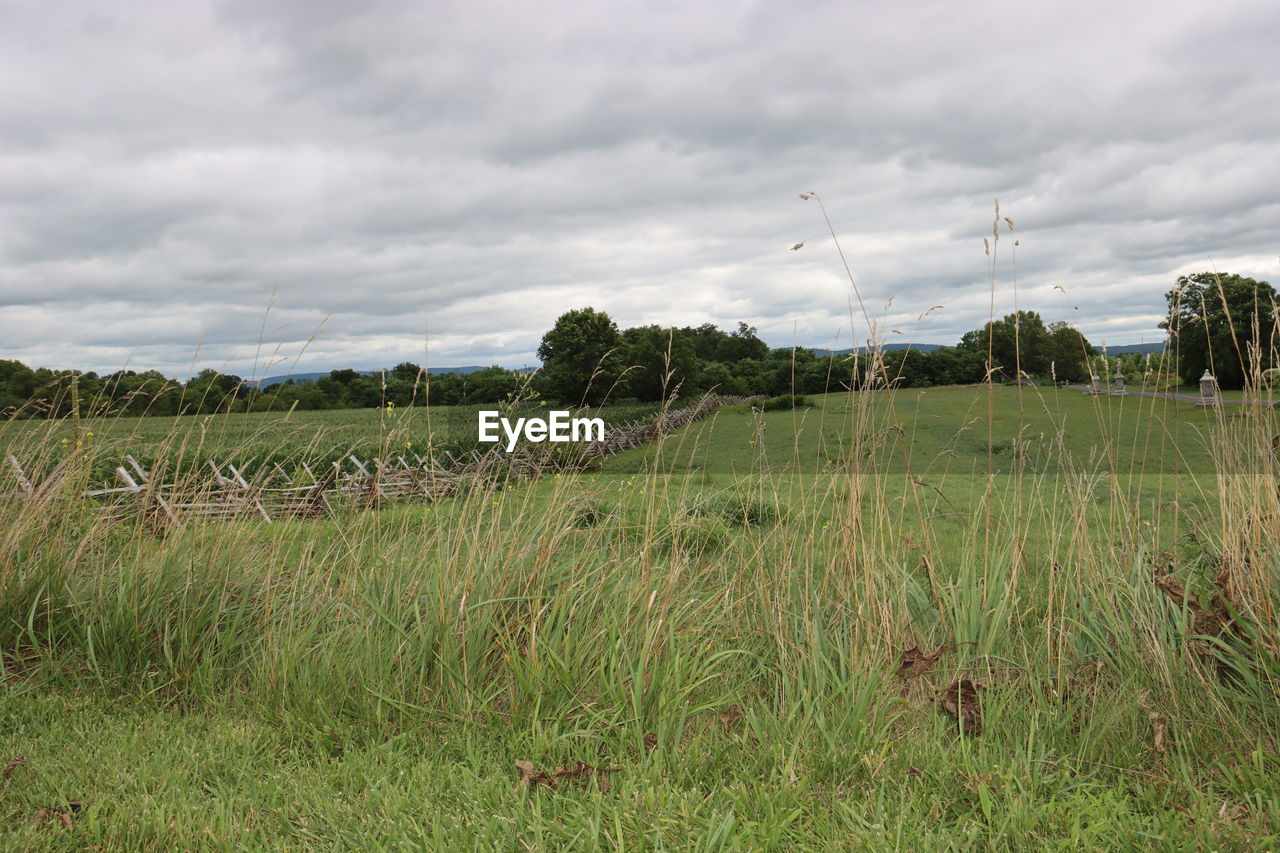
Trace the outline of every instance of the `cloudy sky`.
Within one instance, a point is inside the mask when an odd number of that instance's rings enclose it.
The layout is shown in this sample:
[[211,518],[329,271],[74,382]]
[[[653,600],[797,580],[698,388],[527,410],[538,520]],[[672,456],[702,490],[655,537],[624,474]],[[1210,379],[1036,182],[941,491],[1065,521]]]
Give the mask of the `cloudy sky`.
[[[626,325],[752,324],[771,345],[846,346],[869,335],[817,203],[798,194],[819,191],[871,315],[885,339],[953,343],[990,314],[994,270],[996,314],[1021,306],[1077,325],[1095,344],[1158,341],[1164,294],[1178,274],[1214,267],[1280,283],[1280,4],[1269,2],[994,3],[782,2],[446,2],[263,0],[90,3],[0,0],[0,357],[51,367],[159,369],[178,377],[205,365],[246,376],[427,361],[430,365],[535,364],[538,341],[562,311],[591,304]],[[987,257],[995,197],[1016,226]]]

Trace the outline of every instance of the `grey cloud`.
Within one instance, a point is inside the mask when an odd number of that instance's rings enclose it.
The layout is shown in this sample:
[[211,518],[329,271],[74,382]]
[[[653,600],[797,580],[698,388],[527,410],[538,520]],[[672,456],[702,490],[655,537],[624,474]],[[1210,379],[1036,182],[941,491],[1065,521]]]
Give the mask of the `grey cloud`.
[[872,314],[915,339],[948,343],[985,320],[991,296],[982,239],[990,233],[995,195],[1019,226],[999,244],[997,313],[1012,310],[1012,239],[1017,237],[1020,304],[1115,343],[1155,339],[1164,293],[1178,271],[1236,260],[1234,271],[1277,280],[1280,79],[1266,67],[1280,12],[1270,5],[1057,4],[1011,9],[1001,4],[727,4],[602,4],[237,2],[199,6],[118,3],[93,15],[66,8],[24,7],[0,37],[0,312],[0,355],[42,364],[111,368],[128,358],[173,371],[197,359],[250,374],[269,300],[268,346],[305,369],[386,364],[422,355],[425,329],[431,362],[528,364],[541,334],[563,310],[591,303],[624,324],[750,321],[772,342],[827,344],[847,324],[850,289],[816,206],[795,196],[820,189]]

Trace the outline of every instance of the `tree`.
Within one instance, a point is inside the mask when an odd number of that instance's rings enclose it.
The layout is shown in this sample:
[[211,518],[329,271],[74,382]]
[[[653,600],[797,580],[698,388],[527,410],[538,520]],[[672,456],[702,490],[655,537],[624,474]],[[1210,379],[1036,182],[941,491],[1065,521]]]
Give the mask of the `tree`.
[[934,385],[976,384],[984,380],[985,351],[980,352],[973,348],[955,347],[941,347],[928,355],[927,368],[930,379]]
[[411,362],[403,362],[396,365],[388,374],[388,378],[395,378],[412,384],[418,382],[424,373],[423,369],[418,365]]
[[[796,347],[766,350],[770,386],[768,391],[771,395],[805,393],[802,387],[805,371],[815,364],[818,360],[813,351],[805,348]],[[736,339],[748,340],[748,336],[740,335]],[[753,338],[755,329],[749,329],[750,334]],[[744,330],[746,324],[740,324],[740,331]]]
[[466,396],[466,389],[463,376],[456,373],[446,373],[432,376],[428,385],[427,401],[432,406],[450,405],[459,405],[465,402]]
[[994,377],[1002,376],[1009,380],[1018,379],[1018,371],[1029,376],[1042,375],[1048,372],[1051,359],[1049,353],[1050,335],[1037,311],[1018,311],[997,321],[989,321],[984,328],[965,333],[959,348],[972,352],[977,352],[985,356],[989,352]]
[[925,387],[932,384],[928,371],[929,355],[914,349],[887,350],[882,354],[883,368],[882,379],[895,387]]
[[700,364],[697,381],[698,391],[721,394],[747,394],[747,385],[731,371],[729,366],[721,362],[709,361]]
[[647,401],[661,400],[674,395],[680,390],[689,393],[698,369],[697,358],[693,344],[674,329],[664,329],[655,325],[645,327],[628,328],[623,334],[622,358],[628,369],[625,381],[628,396]]
[[699,362],[706,362],[716,361],[719,357],[723,343],[728,336],[713,324],[708,322],[695,328],[691,327],[680,328],[679,333],[686,337],[692,345]]
[[1060,381],[1081,382],[1089,379],[1088,358],[1094,351],[1084,335],[1064,321],[1056,321],[1048,326],[1049,339],[1048,344],[1050,360],[1054,377]]
[[543,338],[537,352],[544,365],[540,385],[547,397],[566,403],[594,405],[602,401],[612,388],[619,375],[620,362],[617,350],[621,342],[621,336],[615,323],[606,313],[588,307],[563,313]]
[[383,395],[380,380],[376,382],[366,376],[359,376],[346,384],[345,399],[347,407],[360,408],[380,408],[383,403]]
[[34,394],[36,386],[35,374],[28,366],[16,360],[0,360],[0,411],[17,412]]
[[507,399],[517,393],[525,382],[523,375],[499,366],[492,366],[463,376],[463,383],[465,390],[465,399],[467,403],[496,403]]
[[332,371],[329,375],[329,378],[343,385],[348,384],[362,374],[353,369],[340,369]]
[[1176,287],[1166,294],[1168,316],[1160,326],[1169,332],[1171,350],[1176,354],[1179,376],[1186,384],[1195,384],[1207,368],[1221,387],[1231,389],[1243,388],[1247,376],[1276,364],[1277,294],[1271,283],[1233,274],[1206,273],[1179,277]]
[[729,363],[749,359],[764,359],[768,357],[770,351],[768,345],[757,336],[757,329],[739,321],[737,330],[720,339],[716,360]]
[[183,403],[190,413],[210,413],[231,411],[238,394],[243,387],[243,380],[236,375],[224,374],[210,368],[205,368],[189,379],[186,384],[183,396]]

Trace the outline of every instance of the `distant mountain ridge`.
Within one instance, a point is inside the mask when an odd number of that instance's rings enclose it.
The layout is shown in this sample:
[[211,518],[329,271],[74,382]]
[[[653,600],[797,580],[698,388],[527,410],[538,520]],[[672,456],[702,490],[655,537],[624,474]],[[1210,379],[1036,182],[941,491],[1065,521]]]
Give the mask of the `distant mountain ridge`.
[[[924,343],[886,343],[880,349],[884,351],[892,351],[911,350],[926,353],[931,353],[947,345]],[[804,347],[819,357],[825,357],[835,355],[849,355],[855,352],[855,348],[848,348],[835,350],[815,347]],[[863,354],[868,349],[864,347],[858,347],[856,351]]]
[[[1107,355],[1114,355],[1135,353],[1142,354],[1159,354],[1165,350],[1164,342],[1110,346],[1092,345],[1101,354],[1104,350]],[[924,343],[887,343],[882,346],[883,351],[897,351],[909,349],[927,354],[944,347],[952,347],[956,345],[944,345]],[[853,348],[834,350],[822,348],[808,347],[817,357],[825,357],[829,355],[848,355],[854,352]],[[867,352],[865,347],[861,347],[856,349],[860,353]]]
[[1114,355],[1131,353],[1148,354],[1159,354],[1165,351],[1165,345],[1162,341],[1161,343],[1149,343],[1114,346],[1105,346],[1094,344],[1094,348],[1100,352],[1104,352],[1108,355]]
[[[257,385],[264,388],[291,380],[296,384],[304,382],[314,382],[322,378],[328,377],[332,371],[297,373],[267,377],[261,380],[253,381],[246,381],[246,385]],[[432,375],[455,373],[464,375],[486,369],[485,366],[470,365],[458,367],[432,367],[427,369],[428,373]],[[355,371],[362,376],[378,376],[383,371],[377,370]]]

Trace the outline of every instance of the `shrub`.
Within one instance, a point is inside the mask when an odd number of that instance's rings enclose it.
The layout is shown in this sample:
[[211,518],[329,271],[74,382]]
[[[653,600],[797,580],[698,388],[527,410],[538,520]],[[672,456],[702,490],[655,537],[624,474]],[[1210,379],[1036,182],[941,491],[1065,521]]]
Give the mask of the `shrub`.
[[803,395],[789,394],[783,394],[771,398],[760,404],[760,408],[765,411],[792,410],[815,405]]

